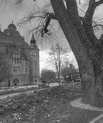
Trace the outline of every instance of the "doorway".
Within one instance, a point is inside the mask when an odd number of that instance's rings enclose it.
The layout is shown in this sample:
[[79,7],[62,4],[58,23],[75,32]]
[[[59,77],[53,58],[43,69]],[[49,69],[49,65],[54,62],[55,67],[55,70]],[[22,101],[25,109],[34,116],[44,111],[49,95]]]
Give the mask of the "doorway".
[[19,80],[18,79],[14,79],[13,82],[13,86],[18,86],[19,84]]

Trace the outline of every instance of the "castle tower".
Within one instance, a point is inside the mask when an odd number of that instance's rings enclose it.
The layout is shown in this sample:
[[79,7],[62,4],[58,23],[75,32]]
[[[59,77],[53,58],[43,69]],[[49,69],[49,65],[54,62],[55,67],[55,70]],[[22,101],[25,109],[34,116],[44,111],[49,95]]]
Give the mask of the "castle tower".
[[30,71],[31,69],[30,74],[31,74],[30,77],[30,83],[33,84],[37,84],[35,83],[39,82],[39,50],[36,44],[36,41],[33,34],[32,33],[32,37],[30,43],[30,55],[31,61],[30,65],[31,63],[30,67]]

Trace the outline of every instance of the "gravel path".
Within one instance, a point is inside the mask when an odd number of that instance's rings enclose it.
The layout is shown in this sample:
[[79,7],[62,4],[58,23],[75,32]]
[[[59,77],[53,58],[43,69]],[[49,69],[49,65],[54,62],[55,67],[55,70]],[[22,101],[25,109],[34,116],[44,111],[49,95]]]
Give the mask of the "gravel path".
[[23,92],[19,92],[15,93],[17,92],[14,93],[3,95],[0,96],[0,100],[3,99],[10,97],[11,97],[21,94],[29,94],[35,91],[45,90],[49,88],[42,88],[44,89],[40,89],[30,90],[24,90]]
[[14,93],[4,95],[0,96],[0,100],[3,99],[10,97],[11,97],[24,93],[24,94],[28,94],[34,92],[34,90],[26,90],[28,91]]

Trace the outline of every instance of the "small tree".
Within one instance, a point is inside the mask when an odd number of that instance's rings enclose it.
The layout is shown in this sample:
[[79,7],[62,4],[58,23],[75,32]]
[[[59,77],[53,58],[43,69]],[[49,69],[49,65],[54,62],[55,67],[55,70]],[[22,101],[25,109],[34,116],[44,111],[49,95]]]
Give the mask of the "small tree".
[[49,82],[50,83],[54,82],[56,78],[56,74],[53,70],[43,69],[41,73],[41,80],[45,82],[46,84],[47,82],[49,86]]
[[65,58],[67,57],[67,53],[68,53],[66,48],[63,48],[63,47],[58,44],[60,43],[55,44],[57,45],[51,47],[49,54],[50,58],[49,56],[49,63],[51,63],[55,68],[57,74],[57,78],[59,82],[60,85],[60,80],[61,68]]

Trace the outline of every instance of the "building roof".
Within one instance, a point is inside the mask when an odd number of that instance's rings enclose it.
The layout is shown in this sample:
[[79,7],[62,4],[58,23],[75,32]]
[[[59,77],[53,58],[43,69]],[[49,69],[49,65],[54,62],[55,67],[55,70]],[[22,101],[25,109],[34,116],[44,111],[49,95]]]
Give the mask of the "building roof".
[[31,41],[30,40],[30,45],[31,49],[39,50],[37,46],[36,41],[34,37],[34,34],[32,34]]
[[19,47],[22,48],[20,47],[25,48],[30,48],[30,46],[26,43],[24,39],[16,29],[16,26],[12,23],[10,24],[9,24],[7,29],[6,29],[2,32],[0,34],[0,45],[2,43],[4,45],[10,45],[14,46],[14,45]]
[[11,29],[16,30],[16,26],[13,24],[13,20],[12,23],[8,25],[8,29]]
[[30,43],[36,44],[36,41],[34,37],[34,34],[32,34],[32,37]]
[[23,59],[27,60],[27,55],[25,51],[31,48],[30,47],[27,43],[26,43],[24,39],[17,30],[15,25],[12,23],[13,24],[9,24],[7,29],[6,29],[2,32],[0,32],[0,51],[7,53],[6,52],[9,47],[8,53],[10,58],[11,57],[12,57],[15,52],[19,50],[16,49],[21,49],[20,53],[22,58]]
[[[12,56],[15,51],[15,49],[21,49],[21,53],[20,53],[22,57],[22,59],[25,59],[26,61],[27,57],[26,50],[39,50],[36,44],[36,41],[33,34],[32,35],[31,41],[30,42],[30,46],[26,43],[24,39],[17,30],[15,25],[12,23],[10,24],[9,24],[7,29],[6,29],[2,32],[0,32],[0,47],[5,47],[3,49],[6,49],[7,47],[10,48],[11,46],[12,50],[13,51],[9,50],[8,52],[10,55],[8,56],[12,57]],[[3,50],[1,51],[5,52]]]

